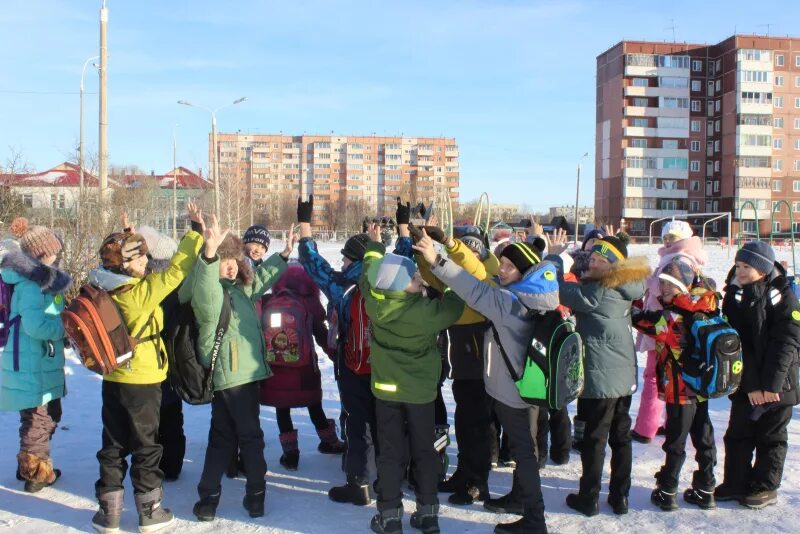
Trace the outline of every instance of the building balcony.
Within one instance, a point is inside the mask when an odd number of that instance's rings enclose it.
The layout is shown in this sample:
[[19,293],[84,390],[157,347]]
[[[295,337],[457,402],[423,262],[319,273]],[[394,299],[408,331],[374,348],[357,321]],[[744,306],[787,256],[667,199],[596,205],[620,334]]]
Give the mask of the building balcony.
[[653,219],[688,214],[687,210],[666,210],[654,209],[632,208],[623,207],[621,216],[627,219],[636,218],[642,218]]
[[738,112],[741,114],[764,114],[769,115],[773,113],[773,107],[771,103],[747,103],[739,101],[738,104]]
[[629,97],[689,97],[690,93],[689,88],[659,87],[626,86],[624,92],[624,96]]
[[689,158],[689,151],[685,149],[646,148],[634,147],[624,147],[624,157],[668,157]]
[[756,156],[764,156],[768,157],[772,155],[772,150],[773,150],[771,146],[754,146],[739,144],[737,147],[737,155],[741,157]]
[[655,198],[678,199],[684,199],[688,198],[688,190],[684,189],[667,189],[644,187],[637,187],[625,186],[623,197],[640,198]]
[[676,138],[689,138],[689,128],[660,128],[644,127],[628,126],[624,128],[624,136],[629,137],[653,137]]
[[624,74],[625,76],[640,77],[659,77],[663,76],[676,77],[689,77],[690,73],[689,69],[665,67],[626,65]]
[[674,179],[688,179],[688,169],[654,169],[632,168],[625,168],[623,171],[623,178],[639,178],[644,177],[651,178]]
[[458,157],[459,155],[459,151],[457,150],[447,150],[446,149],[445,154],[447,157]]
[[625,106],[624,111],[625,116],[642,117],[676,117],[680,118],[689,117],[690,113],[689,109],[679,108],[666,108],[652,107],[630,106]]
[[418,148],[416,152],[418,156],[433,156],[435,152],[431,149],[420,149]]

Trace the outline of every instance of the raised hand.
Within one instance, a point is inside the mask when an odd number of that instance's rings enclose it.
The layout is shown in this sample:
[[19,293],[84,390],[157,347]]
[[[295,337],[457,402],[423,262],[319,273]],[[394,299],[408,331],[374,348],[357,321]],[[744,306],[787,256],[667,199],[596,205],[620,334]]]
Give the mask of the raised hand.
[[187,212],[190,220],[192,223],[193,230],[197,226],[199,226],[199,232],[204,234],[205,225],[202,214],[202,209],[198,205],[193,202],[189,202],[187,205]]
[[134,226],[129,223],[129,219],[127,211],[123,211],[121,214],[120,219],[123,231],[126,231],[131,233],[135,233]]
[[313,207],[313,195],[309,195],[308,201],[302,201],[301,197],[298,197],[297,206],[297,218],[298,222],[303,223],[310,223],[312,219]]
[[609,224],[605,225],[604,225],[603,229],[607,237],[608,236],[614,236],[617,234],[614,230],[614,226]]
[[367,231],[369,237],[371,241],[376,242],[382,242],[381,235],[381,228],[379,222],[372,222],[369,226],[368,233]]
[[531,216],[531,233],[540,235],[544,235],[544,230],[543,226],[539,223],[533,220],[533,216]]
[[211,224],[204,227],[204,232],[205,250],[204,254],[206,258],[213,258],[216,254],[217,250],[222,242],[228,234],[230,230],[229,229],[221,230],[216,214],[211,214]]
[[568,238],[567,231],[562,228],[559,228],[549,235],[545,235],[548,243],[548,253],[557,255],[560,254],[566,250]]
[[437,255],[436,249],[434,247],[434,242],[424,228],[421,230],[422,236],[416,244],[412,245],[413,249],[421,254],[424,259],[431,265],[435,262]]
[[296,243],[298,239],[294,232],[294,226],[292,225],[289,230],[284,249],[281,253],[284,259],[288,259],[293,250]]
[[410,202],[406,202],[405,206],[401,202],[401,198],[397,196],[397,204],[395,220],[398,225],[405,224],[409,224],[410,220],[411,210]]

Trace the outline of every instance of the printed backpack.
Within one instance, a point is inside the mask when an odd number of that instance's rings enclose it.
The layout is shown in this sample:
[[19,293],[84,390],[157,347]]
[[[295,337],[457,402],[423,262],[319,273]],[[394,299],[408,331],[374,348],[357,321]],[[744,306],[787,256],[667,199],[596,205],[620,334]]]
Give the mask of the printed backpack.
[[584,349],[581,335],[576,331],[574,318],[563,311],[554,310],[534,317],[535,325],[533,335],[530,342],[522,375],[517,374],[500,342],[496,327],[492,325],[495,340],[508,369],[523,400],[530,404],[554,410],[561,409],[579,397],[584,388]]
[[66,335],[78,352],[84,366],[96,373],[105,375],[111,373],[131,359],[136,345],[143,340],[139,338],[154,320],[153,312],[136,335],[131,336],[119,309],[111,295],[125,292],[132,286],[126,286],[111,293],[87,283],[79,289],[79,293],[61,313],[61,317]]
[[721,314],[711,316],[700,312],[685,316],[693,341],[682,353],[679,362],[682,378],[687,388],[703,398],[714,398],[733,394],[738,388],[742,379],[743,359],[739,335],[727,322]]
[[339,343],[343,338],[342,352],[345,366],[357,375],[366,375],[371,374],[370,355],[370,324],[365,307],[365,301],[358,287],[354,284],[345,291],[342,297],[343,302],[350,295],[352,295],[347,305],[350,313],[350,322],[346,332],[341,332],[344,327],[336,307],[332,306],[328,318],[329,325],[328,342],[328,347],[338,353]]
[[298,367],[314,364],[314,359],[312,355],[313,349],[311,316],[306,309],[301,298],[289,289],[285,288],[267,298],[263,306],[262,323],[266,345],[266,359],[270,366],[285,366]]
[[230,294],[223,290],[223,301],[212,347],[210,366],[206,369],[199,360],[196,342],[199,337],[199,331],[193,310],[190,302],[178,304],[173,313],[166,317],[162,335],[169,363],[168,371],[170,383],[173,389],[183,401],[193,405],[209,404],[214,396],[213,377],[217,359],[221,350],[223,338],[228,328],[232,311]]

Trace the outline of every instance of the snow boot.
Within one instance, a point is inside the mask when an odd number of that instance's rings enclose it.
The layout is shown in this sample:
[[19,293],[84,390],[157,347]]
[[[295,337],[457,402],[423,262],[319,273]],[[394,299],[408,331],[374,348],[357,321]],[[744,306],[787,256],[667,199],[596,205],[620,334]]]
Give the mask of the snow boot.
[[677,495],[677,491],[675,490],[669,491],[659,486],[657,486],[653,491],[650,498],[651,502],[662,510],[665,511],[673,511],[678,510]]
[[92,525],[95,530],[101,534],[118,532],[120,527],[120,519],[123,507],[124,497],[124,490],[118,490],[109,492],[97,496],[100,509],[95,514],[92,519]]
[[715,488],[714,493],[715,500],[720,502],[736,500],[739,501],[746,497],[748,493],[746,490],[734,487],[732,485],[723,483]]
[[48,458],[43,458],[27,452],[19,452],[17,455],[19,476],[25,481],[24,490],[29,493],[35,493],[46,487],[50,486],[60,477],[61,473],[59,469],[53,469],[51,460]]
[[423,532],[423,534],[440,534],[440,529],[438,523],[438,519],[439,505],[423,505],[417,504],[417,508],[410,518],[410,526]]
[[451,504],[465,506],[474,504],[480,501],[486,501],[490,496],[488,486],[478,487],[472,484],[468,484],[464,489],[455,492],[449,496],[448,501]]
[[508,514],[523,515],[524,512],[522,503],[512,491],[508,494],[497,498],[489,498],[484,501],[484,508],[489,511],[502,514]]
[[[340,441],[337,435],[335,423],[333,419],[328,419],[326,428],[316,430],[320,440],[318,447],[318,451],[323,454],[342,454],[345,450],[346,446],[344,442]],[[296,430],[295,432],[295,440],[296,438]]]
[[624,515],[628,513],[628,497],[624,495],[609,494],[607,501],[612,508],[614,515]]
[[774,505],[777,504],[777,490],[758,490],[750,493],[740,501],[741,504],[751,509],[760,509],[770,505]]
[[634,430],[632,430],[631,433],[631,438],[632,440],[642,444],[649,444],[652,440],[651,438],[644,436],[640,434]]
[[256,518],[264,516],[265,506],[265,500],[266,494],[264,489],[262,491],[250,494],[246,494],[243,500],[243,506],[248,511],[250,518]]
[[456,470],[450,478],[444,481],[438,483],[438,491],[444,493],[455,493],[464,490],[468,484],[465,473],[457,468]]
[[402,520],[403,508],[396,508],[398,509],[384,510],[373,516],[370,524],[371,530],[377,534],[402,534]]
[[328,493],[330,499],[339,503],[351,503],[358,506],[370,505],[373,501],[374,495],[372,487],[368,480],[360,477],[348,476],[346,484],[342,486],[337,486],[330,489]]
[[569,451],[563,453],[559,452],[552,452],[551,450],[550,458],[553,464],[560,466],[560,465],[564,465],[568,464],[570,460]]
[[684,491],[683,497],[684,501],[697,506],[705,510],[716,509],[716,504],[713,491],[703,490],[695,488],[690,488]]
[[134,496],[137,509],[139,516],[139,532],[145,533],[154,532],[173,524],[175,519],[173,514],[169,509],[161,507],[161,502],[163,498],[163,489],[160,487],[146,493],[136,494]]
[[280,433],[279,438],[283,453],[279,460],[280,464],[286,469],[290,471],[296,471],[298,468],[299,458],[300,452],[298,446],[297,430],[290,430],[292,431]]
[[513,522],[497,524],[494,530],[494,534],[526,534],[542,532],[546,532],[546,527],[543,513],[534,511],[534,509],[526,508],[521,519]]
[[574,494],[575,493],[567,495],[566,499],[566,503],[568,507],[588,517],[591,517],[599,514],[599,506],[597,500],[587,496],[581,495],[580,493]]
[[208,495],[201,498],[193,507],[193,512],[199,521],[205,522],[214,520],[216,512],[220,499],[220,493],[215,493],[217,494]]

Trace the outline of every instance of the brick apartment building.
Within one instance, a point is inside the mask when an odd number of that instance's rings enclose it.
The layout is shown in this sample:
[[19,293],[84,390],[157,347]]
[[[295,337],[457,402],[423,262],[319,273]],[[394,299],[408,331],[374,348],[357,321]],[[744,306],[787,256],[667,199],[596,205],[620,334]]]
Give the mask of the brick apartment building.
[[[343,217],[362,217],[366,215],[394,215],[396,196],[429,203],[440,190],[449,189],[454,202],[458,199],[459,174],[458,147],[454,138],[434,138],[316,135],[295,136],[276,134],[221,133],[217,137],[221,185],[227,180],[239,180],[258,212],[279,210],[281,206],[292,205],[297,196],[313,194],[315,202],[314,226],[319,229],[337,229]],[[211,139],[208,147],[213,150]]]
[[[735,35],[715,45],[622,41],[597,57],[595,192],[596,219],[618,225],[624,217],[626,229],[635,235],[646,235],[653,219],[684,214],[698,230],[706,219],[690,217],[692,213],[729,212],[733,214],[733,231],[755,232],[754,209],[740,209],[748,200],[757,206],[760,234],[769,235],[772,212],[776,211],[772,230],[782,233],[790,231],[790,213],[783,201],[791,207],[795,231],[800,231],[800,39]],[[709,235],[726,235],[723,220],[709,224]]]

